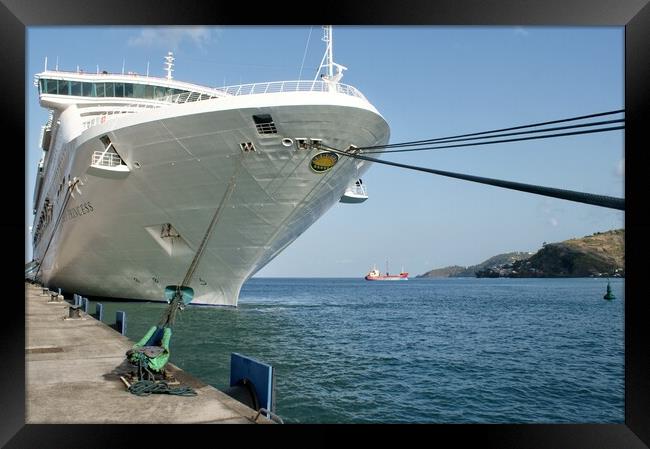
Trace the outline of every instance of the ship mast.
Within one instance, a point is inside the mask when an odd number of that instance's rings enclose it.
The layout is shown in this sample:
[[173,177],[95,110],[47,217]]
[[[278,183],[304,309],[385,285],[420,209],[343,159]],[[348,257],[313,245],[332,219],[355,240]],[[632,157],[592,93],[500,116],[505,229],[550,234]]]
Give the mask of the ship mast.
[[332,29],[332,25],[323,27],[324,34],[322,39],[326,44],[326,51],[325,55],[326,59],[327,74],[330,79],[332,78],[334,74],[333,69],[334,65],[333,58],[333,48]]
[[[326,44],[326,49],[314,81],[317,80],[319,74],[324,67],[326,73],[322,74],[321,77],[324,81],[328,81],[334,83],[338,83],[343,75],[343,70],[347,70],[347,67],[334,62],[333,51],[333,42],[332,25],[323,26],[323,35],[322,39]],[[336,67],[336,73],[333,72]]]
[[175,58],[174,59],[173,54],[170,50],[165,58],[165,65],[164,69],[167,73],[166,78],[168,79],[166,80],[171,80],[172,76],[171,72],[173,71],[173,62]]

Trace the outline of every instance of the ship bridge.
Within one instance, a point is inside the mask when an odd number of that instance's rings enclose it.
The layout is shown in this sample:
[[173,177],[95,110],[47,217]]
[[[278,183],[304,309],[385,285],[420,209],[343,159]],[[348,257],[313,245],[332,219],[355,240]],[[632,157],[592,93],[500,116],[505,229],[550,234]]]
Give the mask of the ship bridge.
[[38,83],[40,102],[42,106],[60,108],[70,104],[97,103],[104,103],[108,100],[119,103],[130,102],[134,100],[143,102],[170,103],[177,102],[178,96],[186,94],[190,101],[195,101],[221,97],[228,95],[222,91],[193,84],[147,76],[139,76],[135,74],[110,74],[106,72],[94,74],[88,74],[81,71],[77,72],[46,71],[36,75]]
[[157,108],[176,103],[206,100],[228,96],[225,92],[215,89],[168,79],[132,74],[87,73],[81,72],[45,71],[36,75],[35,83],[38,88],[40,106],[60,111],[74,104],[79,108],[83,124],[85,129],[119,115],[138,112],[144,109]]
[[[327,68],[327,73],[322,75],[320,81],[285,81],[248,84],[218,88],[209,87],[174,80],[172,76],[174,61],[173,53],[169,51],[165,59],[166,78],[149,76],[148,72],[143,76],[133,72],[117,74],[104,71],[100,72],[97,66],[97,73],[85,72],[77,68],[76,72],[58,71],[58,63],[55,70],[48,70],[46,57],[44,71],[34,76],[34,85],[38,88],[40,105],[54,110],[56,115],[72,105],[78,107],[82,125],[84,130],[124,114],[139,112],[148,109],[192,102],[244,95],[273,94],[288,92],[328,92],[356,97],[369,102],[356,88],[340,83],[344,66],[333,62],[331,46],[331,29],[326,27],[326,35],[324,40],[329,44],[321,66]],[[334,73],[335,66],[338,72]]]
[[214,88],[162,78],[131,74],[87,73],[81,72],[45,71],[35,75],[35,84],[39,92],[39,101],[41,106],[61,111],[73,104],[79,108],[84,130],[124,114],[139,112],[148,109],[200,101],[236,96],[298,92],[328,92],[356,97],[368,102],[364,95],[352,86],[330,81],[282,81],[255,83]]

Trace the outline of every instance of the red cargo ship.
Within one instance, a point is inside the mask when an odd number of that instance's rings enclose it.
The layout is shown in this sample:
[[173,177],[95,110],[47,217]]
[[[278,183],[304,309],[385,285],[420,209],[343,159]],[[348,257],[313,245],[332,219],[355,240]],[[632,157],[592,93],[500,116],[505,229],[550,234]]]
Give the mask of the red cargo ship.
[[388,271],[388,266],[387,264],[386,274],[382,275],[379,270],[375,267],[365,276],[365,280],[372,281],[383,281],[404,280],[408,280],[408,272],[401,271],[399,275],[390,275]]

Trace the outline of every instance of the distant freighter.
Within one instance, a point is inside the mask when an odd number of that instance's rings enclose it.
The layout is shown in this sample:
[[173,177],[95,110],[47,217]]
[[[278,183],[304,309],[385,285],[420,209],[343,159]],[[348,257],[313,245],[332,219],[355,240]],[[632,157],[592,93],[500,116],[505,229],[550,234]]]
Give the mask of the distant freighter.
[[391,281],[408,280],[408,272],[401,271],[399,275],[390,275],[387,268],[385,275],[382,275],[379,270],[375,267],[365,276],[365,280],[372,281]]

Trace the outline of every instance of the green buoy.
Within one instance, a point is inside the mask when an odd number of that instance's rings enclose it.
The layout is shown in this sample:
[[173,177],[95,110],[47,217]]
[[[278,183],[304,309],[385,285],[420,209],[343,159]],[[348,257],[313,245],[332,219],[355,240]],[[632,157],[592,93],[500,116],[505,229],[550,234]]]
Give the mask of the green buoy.
[[616,298],[614,294],[612,293],[610,284],[608,279],[607,290],[607,291],[603,298],[607,300],[611,300]]

